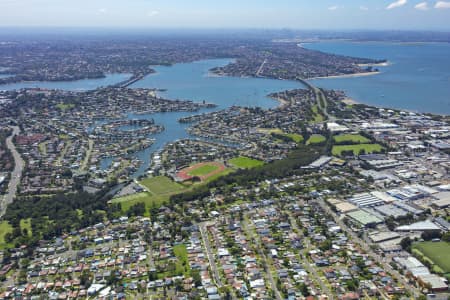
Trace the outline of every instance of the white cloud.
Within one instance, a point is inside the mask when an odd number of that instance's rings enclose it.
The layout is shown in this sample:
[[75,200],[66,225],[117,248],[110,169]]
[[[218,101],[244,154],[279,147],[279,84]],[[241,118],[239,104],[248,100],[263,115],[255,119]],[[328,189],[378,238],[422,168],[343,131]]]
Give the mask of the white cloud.
[[363,11],[367,11],[370,9],[368,7],[364,6],[360,6],[359,9]]
[[336,6],[332,6],[328,7],[328,11],[329,10],[333,11],[338,9],[338,6],[334,5]]
[[400,7],[405,5],[406,3],[407,5],[407,0],[398,0],[388,5],[386,8],[388,10]]
[[418,3],[417,6],[416,4],[414,8],[418,10],[422,10],[424,11],[429,9],[428,4],[427,2],[420,2],[422,3]]
[[436,3],[434,7],[438,9],[449,9],[450,7],[450,2],[443,1],[440,1],[436,2]]
[[152,10],[154,11],[149,11],[147,14],[147,16],[152,17],[159,15],[160,12],[156,10]]
[[106,14],[107,13],[107,9],[105,8],[102,8],[98,9],[97,13],[100,14]]

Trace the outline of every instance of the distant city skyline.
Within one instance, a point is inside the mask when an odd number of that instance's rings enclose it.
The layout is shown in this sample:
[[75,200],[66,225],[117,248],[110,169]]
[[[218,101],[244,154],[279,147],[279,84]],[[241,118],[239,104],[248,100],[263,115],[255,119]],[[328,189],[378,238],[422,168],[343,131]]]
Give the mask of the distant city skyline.
[[327,29],[333,30],[346,29],[433,30],[450,30],[450,1],[398,0],[321,0],[317,1],[303,0],[232,0],[224,1],[202,0],[132,0],[126,1],[106,0],[0,0],[0,27],[16,26],[65,27],[112,27],[137,28],[257,28]]

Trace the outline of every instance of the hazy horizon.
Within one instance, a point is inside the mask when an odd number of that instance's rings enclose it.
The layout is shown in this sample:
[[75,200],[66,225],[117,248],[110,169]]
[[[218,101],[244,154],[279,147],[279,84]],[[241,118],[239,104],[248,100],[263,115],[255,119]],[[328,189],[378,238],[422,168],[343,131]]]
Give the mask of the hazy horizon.
[[421,30],[450,31],[450,1],[424,0],[325,0],[315,3],[305,0],[273,0],[261,1],[256,0],[216,2],[205,0],[184,1],[180,0],[135,0],[126,2],[115,0],[79,0],[75,2],[67,0],[1,0],[0,5],[0,27],[7,28],[15,27],[78,28],[169,29],[199,29],[203,28],[220,29],[278,29],[285,28],[311,30]]

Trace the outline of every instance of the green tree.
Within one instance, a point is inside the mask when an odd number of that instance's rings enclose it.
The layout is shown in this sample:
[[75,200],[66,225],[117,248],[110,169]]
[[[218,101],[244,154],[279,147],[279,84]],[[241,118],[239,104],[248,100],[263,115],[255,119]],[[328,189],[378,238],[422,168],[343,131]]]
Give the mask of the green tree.
[[411,251],[412,239],[411,241],[410,237],[405,237],[405,238],[401,240],[400,244],[403,250],[405,250],[409,252]]
[[194,283],[196,287],[201,286],[201,279],[200,272],[197,270],[192,270],[191,273],[191,275],[193,279]]

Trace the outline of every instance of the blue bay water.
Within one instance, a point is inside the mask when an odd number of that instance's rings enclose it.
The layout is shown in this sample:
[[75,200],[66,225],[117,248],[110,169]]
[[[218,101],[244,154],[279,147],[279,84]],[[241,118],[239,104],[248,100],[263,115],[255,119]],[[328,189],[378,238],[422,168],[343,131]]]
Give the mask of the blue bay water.
[[25,88],[37,88],[56,89],[74,91],[82,91],[93,90],[100,87],[105,87],[111,85],[113,85],[126,80],[132,76],[131,74],[119,73],[113,74],[106,74],[105,78],[91,79],[87,79],[72,81],[54,81],[32,82],[23,82],[0,85],[0,90],[15,90]]
[[219,77],[210,74],[209,70],[218,66],[223,66],[231,62],[231,59],[212,59],[180,64],[176,64],[172,66],[155,66],[156,73],[148,76],[132,85],[131,88],[151,88],[166,89],[158,94],[168,99],[179,99],[197,101],[204,101],[218,105],[215,109],[203,109],[198,112],[170,112],[145,115],[129,115],[128,118],[153,118],[157,124],[165,126],[165,131],[152,136],[157,140],[150,148],[140,152],[136,156],[144,162],[135,175],[142,175],[150,164],[150,156],[155,152],[161,149],[168,143],[181,139],[191,137],[185,130],[191,125],[178,123],[178,119],[195,114],[209,112],[227,108],[234,105],[269,108],[275,107],[280,104],[273,99],[266,96],[271,93],[286,90],[305,87],[298,82],[256,78]]
[[[209,112],[227,108],[234,105],[267,108],[273,108],[279,105],[278,101],[268,97],[270,93],[305,87],[300,82],[257,78],[218,77],[210,74],[209,70],[215,67],[223,66],[233,61],[232,59],[212,59],[180,64],[176,64],[172,66],[153,66],[157,73],[149,75],[129,87],[132,88],[153,88],[166,90],[158,93],[160,96],[169,99],[191,100],[197,102],[205,101],[216,104],[216,108],[203,109],[198,112],[170,112],[141,115],[130,114],[126,118],[133,119],[154,119],[156,123],[165,127],[163,132],[150,136],[156,140],[152,146],[136,153],[132,156],[139,158],[143,163],[133,176],[139,176],[144,174],[151,162],[151,155],[162,148],[167,144],[189,136],[186,130],[189,124],[178,123],[178,119],[195,114]],[[30,82],[4,85],[0,85],[0,90],[9,90],[35,87],[79,91],[90,90],[102,86],[111,85],[130,78],[130,74],[109,74],[106,78],[82,80],[70,82]],[[108,169],[114,159],[110,157],[102,160],[100,164],[101,169]]]
[[164,66],[157,66],[153,69],[158,73],[149,75],[131,86],[133,88],[152,88],[167,89],[159,95],[169,99],[178,99],[198,101],[207,101],[218,105],[218,108],[225,108],[233,105],[269,108],[277,106],[278,102],[266,96],[274,92],[303,87],[300,83],[292,81],[287,81],[257,78],[222,77],[211,75],[208,71],[214,67],[226,65],[233,61],[230,59],[211,59],[187,63],[177,64],[168,67]]
[[365,42],[330,41],[305,44],[304,47],[325,52],[344,55],[380,59],[386,59],[392,64],[386,67],[378,67],[382,73],[376,75],[345,78],[331,78],[311,80],[312,84],[325,88],[344,90],[348,96],[361,103],[383,107],[398,108],[421,112],[428,112],[442,114],[450,114],[450,44],[444,43],[416,43],[412,44],[402,43]]

